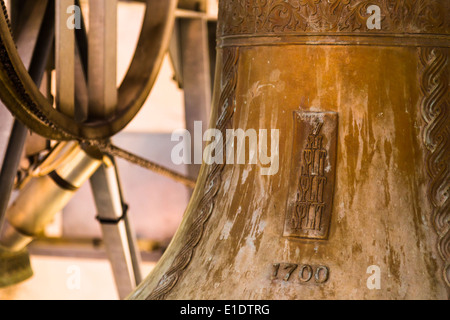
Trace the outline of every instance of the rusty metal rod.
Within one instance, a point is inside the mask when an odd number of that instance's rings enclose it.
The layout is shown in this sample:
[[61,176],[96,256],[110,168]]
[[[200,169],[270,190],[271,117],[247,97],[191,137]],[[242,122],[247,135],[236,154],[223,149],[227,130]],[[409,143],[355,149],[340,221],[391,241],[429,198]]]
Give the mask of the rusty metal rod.
[[28,131],[27,127],[26,127],[16,119],[14,122],[4,159],[0,175],[0,227],[2,226],[14,184],[18,168],[21,160],[22,154]]
[[[2,226],[5,214],[14,185],[16,175],[21,159],[23,150],[29,129],[16,119],[14,122],[1,170],[0,175],[0,227]],[[51,48],[54,36],[54,20],[49,18],[53,13],[53,9],[54,5],[53,1],[49,1],[36,43],[29,67],[29,72],[31,77],[39,88],[44,74]]]

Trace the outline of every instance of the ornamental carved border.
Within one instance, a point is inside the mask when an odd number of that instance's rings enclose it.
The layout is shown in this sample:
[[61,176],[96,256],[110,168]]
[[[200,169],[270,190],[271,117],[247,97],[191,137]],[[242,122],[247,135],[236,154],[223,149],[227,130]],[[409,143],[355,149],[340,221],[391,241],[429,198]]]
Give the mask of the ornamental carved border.
[[[222,173],[226,164],[219,164],[215,163],[209,166],[203,195],[198,205],[198,213],[188,231],[186,242],[180,250],[166,273],[162,277],[158,283],[157,287],[148,295],[147,300],[161,300],[165,298],[175,286],[192,259],[195,249],[202,239],[205,227],[210,217],[215,206],[216,198],[222,183]],[[216,124],[216,128],[221,131],[224,136],[232,121],[235,110],[235,93],[237,82],[237,71],[239,52],[239,48],[227,48],[223,50],[223,70],[221,84],[221,94],[219,100],[219,116]]]
[[420,84],[422,96],[421,112],[424,123],[423,130],[423,142],[426,149],[426,171],[429,177],[427,196],[432,208],[431,217],[431,222],[438,236],[438,251],[444,263],[442,272],[446,284],[450,287],[450,163],[450,124],[449,65],[449,49],[439,48],[419,48],[419,55],[422,66]]
[[[446,0],[220,0],[219,5],[219,19],[218,36],[271,34],[334,32],[350,32],[403,33],[448,34],[450,30],[450,1]],[[372,5],[377,5],[381,11],[381,30],[368,30],[367,21],[371,14],[367,13],[367,8]]]

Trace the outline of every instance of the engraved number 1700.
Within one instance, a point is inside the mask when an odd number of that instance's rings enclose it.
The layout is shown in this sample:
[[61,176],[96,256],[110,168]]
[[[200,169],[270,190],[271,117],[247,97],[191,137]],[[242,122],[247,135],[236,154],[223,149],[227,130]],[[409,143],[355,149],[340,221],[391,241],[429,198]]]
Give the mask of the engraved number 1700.
[[313,266],[306,264],[300,266],[300,269],[298,264],[284,263],[276,263],[271,267],[273,267],[272,280],[277,279],[282,276],[283,281],[288,281],[292,278],[292,274],[299,268],[298,276],[299,280],[303,283],[307,283],[311,281],[314,276],[314,280],[317,284],[321,284],[327,282],[329,277],[329,268],[326,266]]

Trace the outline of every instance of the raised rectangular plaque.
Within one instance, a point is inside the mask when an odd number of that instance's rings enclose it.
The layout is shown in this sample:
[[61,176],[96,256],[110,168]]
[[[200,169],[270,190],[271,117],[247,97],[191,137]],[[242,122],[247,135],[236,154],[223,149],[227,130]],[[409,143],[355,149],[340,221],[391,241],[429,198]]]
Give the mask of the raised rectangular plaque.
[[289,194],[287,203],[284,233],[284,237],[327,240],[329,232],[332,210],[336,165],[337,131],[338,125],[338,114],[334,112],[308,112],[300,111],[294,113],[294,133],[289,185]]

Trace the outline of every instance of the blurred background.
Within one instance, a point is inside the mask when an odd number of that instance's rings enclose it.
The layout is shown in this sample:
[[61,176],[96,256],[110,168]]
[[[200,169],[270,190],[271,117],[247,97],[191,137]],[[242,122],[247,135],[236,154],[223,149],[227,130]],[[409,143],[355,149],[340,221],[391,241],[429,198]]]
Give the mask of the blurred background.
[[[217,14],[217,0],[190,1],[179,1],[177,13],[177,20],[170,52],[166,54],[160,73],[151,93],[139,114],[124,130],[112,138],[115,144],[184,175],[195,177],[199,166],[174,165],[171,160],[171,150],[178,143],[170,141],[172,132],[178,129],[191,129],[195,120],[204,121],[207,126],[212,83],[214,77],[215,33]],[[51,225],[47,227],[43,236],[33,241],[29,247],[31,263],[34,274],[30,280],[0,290],[0,300],[15,299],[119,299],[113,276],[104,247],[100,225],[95,218],[97,214],[90,184],[86,182],[62,212],[58,213]],[[136,234],[138,246],[142,256],[141,270],[144,277],[152,270],[177,229],[191,194],[190,189],[170,179],[117,158],[118,169],[125,200],[129,207],[128,213]],[[118,1],[117,83],[120,84],[127,70],[135,50],[146,5],[138,1]],[[0,105],[0,162],[3,158],[13,119],[5,107]],[[196,41],[208,44],[201,50],[193,50]],[[81,2],[84,15],[88,14],[87,0]],[[190,22],[192,19],[202,21],[200,29]],[[200,68],[193,62],[186,66],[186,61],[200,61]],[[199,107],[203,108],[200,117],[197,112]],[[202,87],[204,92],[195,92]]]

